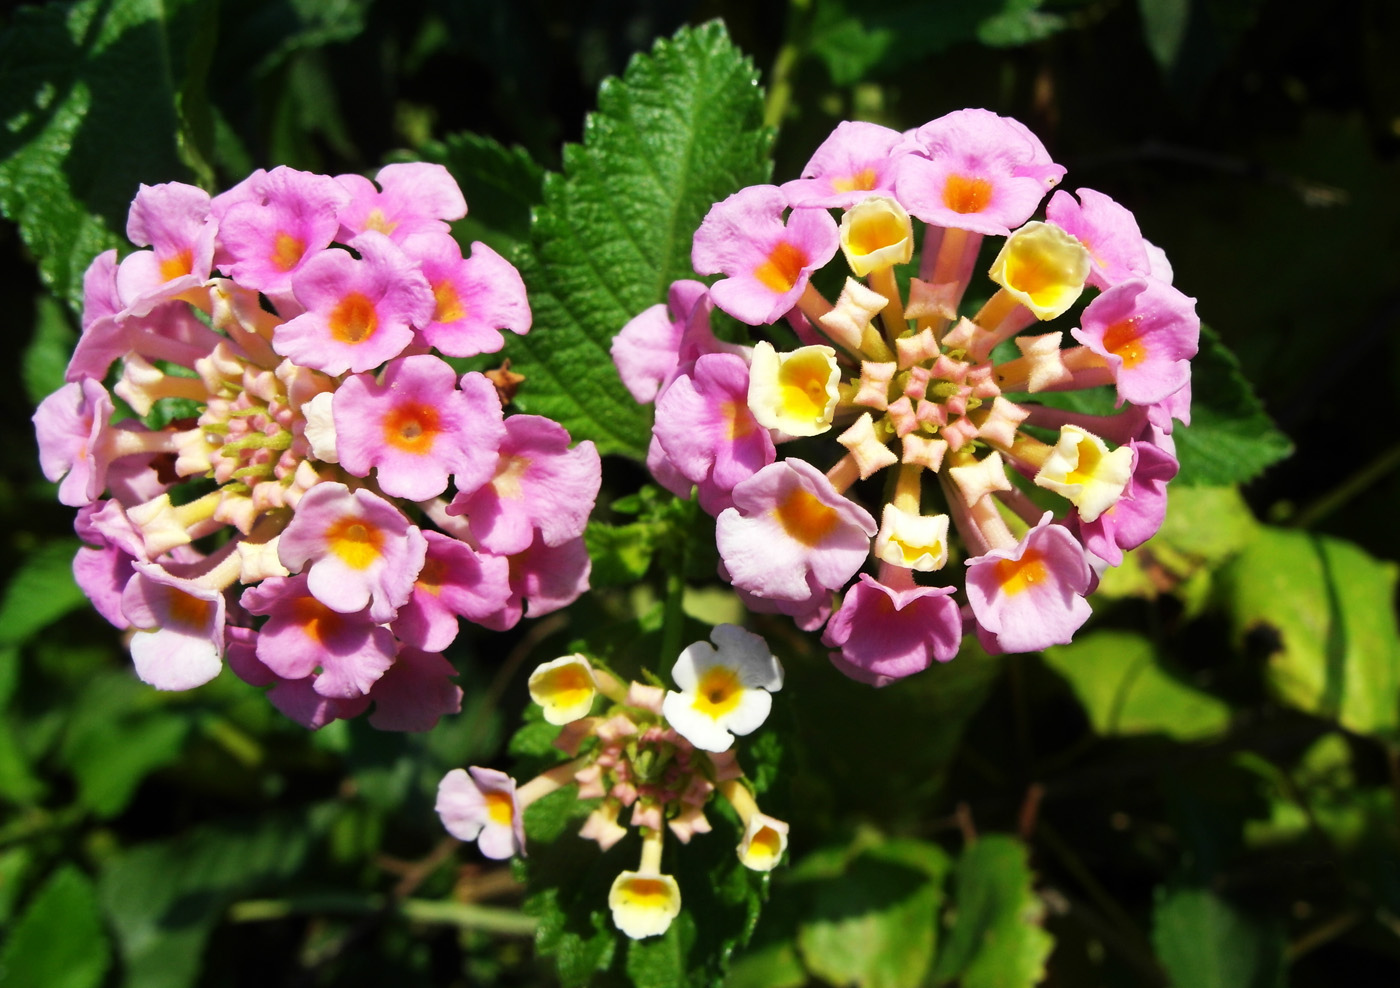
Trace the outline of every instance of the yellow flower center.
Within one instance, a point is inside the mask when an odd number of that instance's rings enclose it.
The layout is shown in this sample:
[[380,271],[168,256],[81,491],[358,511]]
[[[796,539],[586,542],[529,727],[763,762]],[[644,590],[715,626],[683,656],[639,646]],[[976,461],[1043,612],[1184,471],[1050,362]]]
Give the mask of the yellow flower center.
[[716,719],[729,713],[738,707],[744,688],[733,669],[717,666],[709,669],[702,676],[696,688],[696,698],[693,705],[695,710],[712,718]]
[[379,528],[355,516],[347,516],[334,521],[325,531],[325,539],[333,553],[354,570],[364,569],[380,558],[384,535]]
[[790,494],[773,510],[788,535],[804,545],[814,547],[822,542],[838,524],[839,518],[836,510],[820,501],[817,497],[804,488],[799,487]]
[[1040,553],[1032,549],[1028,549],[1019,560],[1001,560],[996,565],[996,577],[1006,596],[1016,596],[1048,578],[1049,572]]

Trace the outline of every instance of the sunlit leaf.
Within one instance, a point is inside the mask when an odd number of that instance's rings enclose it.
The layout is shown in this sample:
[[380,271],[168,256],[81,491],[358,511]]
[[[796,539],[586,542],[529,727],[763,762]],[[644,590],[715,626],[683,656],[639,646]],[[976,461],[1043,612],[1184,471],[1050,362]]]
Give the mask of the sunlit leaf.
[[1144,636],[1124,631],[1100,630],[1081,636],[1072,643],[1045,650],[1045,662],[1069,682],[1097,733],[1104,735],[1131,735],[1159,733],[1183,742],[1223,733],[1229,723],[1230,707],[1223,701],[1174,678],[1163,667],[1151,642]]
[[593,439],[602,452],[621,452],[642,460],[649,439],[650,411],[634,402],[623,387],[608,355],[612,338],[630,318],[662,300],[674,279],[693,277],[689,254],[694,231],[712,204],[744,186],[767,179],[770,135],[761,125],[762,101],[753,64],[734,47],[717,21],[659,42],[650,54],[635,57],[623,78],[607,80],[600,89],[598,108],[588,119],[583,144],[565,148],[563,175],[547,175],[533,231],[533,248],[521,265],[535,316],[530,335],[509,339],[505,353],[527,380],[515,400],[522,410],[549,416],[565,424],[575,439]]

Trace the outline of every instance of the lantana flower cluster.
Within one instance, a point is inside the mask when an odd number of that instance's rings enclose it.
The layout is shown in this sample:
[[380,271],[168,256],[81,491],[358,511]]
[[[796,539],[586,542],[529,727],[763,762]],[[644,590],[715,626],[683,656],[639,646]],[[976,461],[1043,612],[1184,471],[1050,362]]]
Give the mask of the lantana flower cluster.
[[[674,877],[662,871],[666,833],[683,844],[712,829],[704,810],[717,793],[732,805],[744,830],[736,851],[744,867],[767,872],[778,864],[787,846],[788,824],[761,812],[732,750],[735,734],[749,734],[764,722],[783,679],[782,669],[762,638],[734,625],[719,625],[708,642],[696,642],[683,651],[671,672],[678,691],[636,682],[626,683],[579,653],[542,664],[529,678],[530,693],[548,722],[562,727],[554,745],[571,758],[518,787],[509,774],[476,766],[450,771],[440,783],[436,808],[447,830],[461,840],[474,841],[485,856],[500,859],[526,854],[523,815],[529,804],[565,786],[576,785],[578,799],[597,801],[578,833],[608,851],[634,827],[640,831],[642,848],[638,869],[621,871],[611,886],[609,905],[616,927],[633,939],[663,934],[680,910],[682,893]],[[600,714],[591,713],[599,695],[606,705]]]
[[[1176,289],[1164,253],[1143,238],[1132,212],[1099,191],[1053,192],[1040,219],[1031,218],[1065,173],[1026,126],[983,109],[950,113],[904,134],[871,123],[841,122],[794,182],[747,187],[712,207],[693,239],[692,266],[716,282],[677,281],[668,301],[632,319],[613,343],[614,361],[635,399],[656,402],[649,466],[659,482],[682,497],[693,492],[714,517],[723,573],[753,610],[789,614],[806,630],[820,629],[838,668],[878,686],[953,657],[968,630],[991,652],[1022,652],[1067,642],[1087,618],[1099,573],[1156,532],[1164,517],[1166,483],[1176,474],[1173,421],[1190,422],[1190,366],[1200,331],[1193,300]],[[1075,414],[1046,399],[1056,392],[1112,387],[1117,411],[1104,415]],[[751,345],[720,342],[709,329],[714,307],[767,333]],[[985,239],[1002,240],[984,282],[973,283]],[[823,283],[843,285],[834,301],[817,288],[818,272],[835,262]]]
[[497,352],[505,332],[526,333],[532,320],[523,282],[513,266],[481,242],[464,258],[448,223],[467,214],[464,196],[444,167],[395,163],[369,178],[314,174],[285,167],[258,171],[220,196],[180,183],[141,188],[131,206],[126,233],[140,250],[99,255],[85,275],[82,333],[63,385],[34,414],[43,471],[78,514],[77,580],[103,617],[129,633],[138,676],[160,689],[191,689],[217,676],[225,658],[238,676],[269,691],[275,706],[310,728],[374,708],[370,723],[385,729],[424,730],[461,705],[451,666],[440,654],[456,637],[460,617],[497,631],[569,603],[585,590],[590,566],[581,534],[600,485],[600,459],[590,442],[573,447],[561,425],[534,415],[505,416],[502,391],[519,382],[506,374],[458,373],[444,358]]

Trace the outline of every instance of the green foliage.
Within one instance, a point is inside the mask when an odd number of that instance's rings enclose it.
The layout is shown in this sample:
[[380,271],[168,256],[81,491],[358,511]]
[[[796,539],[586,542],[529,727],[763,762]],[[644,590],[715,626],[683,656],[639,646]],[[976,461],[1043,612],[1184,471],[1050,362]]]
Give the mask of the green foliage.
[[1152,941],[1174,988],[1280,988],[1284,985],[1283,940],[1276,925],[1253,920],[1209,890],[1192,888],[1161,889],[1153,914]]
[[99,988],[110,963],[110,950],[91,881],[73,866],[65,865],[55,872],[39,890],[11,929],[0,951],[0,986],[59,988]]
[[833,849],[808,856],[787,883],[807,901],[806,915],[797,930],[797,945],[807,970],[831,983],[866,988],[894,988],[921,983],[932,964],[939,937],[939,914],[944,901],[944,883],[950,865],[946,854],[938,846],[911,839],[882,840],[868,833],[846,849]]
[[467,200],[469,215],[457,224],[454,233],[465,246],[475,240],[481,240],[508,257],[524,247],[529,239],[531,212],[541,202],[544,171],[523,148],[507,148],[490,138],[470,133],[459,133],[426,145],[422,150],[422,159],[444,164],[458,182]]
[[1222,588],[1238,641],[1249,640],[1267,663],[1269,684],[1284,702],[1310,713],[1332,718],[1351,731],[1394,737],[1400,712],[1400,639],[1393,605],[1397,573],[1396,564],[1377,560],[1355,544],[1302,532],[1264,528],[1222,574]]
[[165,6],[158,0],[88,1],[18,8],[10,28],[0,38],[0,117],[7,125],[0,133],[0,211],[17,224],[47,286],[76,307],[81,297],[81,276],[93,256],[119,243],[116,233],[124,228],[127,205],[140,183],[152,184],[185,177],[176,150],[174,51],[180,42],[168,32]]
[[1025,845],[1007,836],[988,835],[965,848],[952,874],[957,907],[954,922],[933,974],[935,984],[946,984],[955,979],[965,988],[1027,988],[1041,981],[1054,939],[1040,925],[1045,909],[1033,890]]
[[807,47],[824,63],[834,84],[847,87],[867,77],[888,75],[911,63],[939,53],[955,45],[978,41],[990,47],[1013,47],[1044,39],[1064,27],[1064,17],[1041,9],[1043,0],[979,0],[956,3],[931,3],[924,0],[882,0],[872,3],[853,3],[846,0],[817,0]]
[[1150,639],[1130,632],[1103,630],[1080,636],[1075,642],[1045,650],[1045,662],[1069,681],[1097,733],[1104,735],[1164,734],[1181,742],[1216,736],[1227,728],[1230,715],[1228,704],[1179,680],[1166,671]]
[[77,608],[87,604],[87,599],[74,582],[72,571],[73,558],[80,545],[76,539],[70,538],[48,542],[25,559],[7,587],[0,605],[0,644],[13,644],[22,642],[57,619]]
[[1208,326],[1202,325],[1200,351],[1192,363],[1192,394],[1191,425],[1174,430],[1181,469],[1173,483],[1186,485],[1221,486],[1244,483],[1258,476],[1265,468],[1287,457],[1292,451],[1292,443],[1276,429],[1240,369],[1237,359]]
[[271,815],[252,821],[229,821],[196,829],[176,838],[139,845],[122,853],[106,865],[99,879],[99,896],[106,919],[117,936],[128,988],[183,988],[196,984],[200,976],[201,956],[208,936],[233,898],[296,872],[306,854],[310,828],[307,820]]
[[767,178],[770,135],[761,125],[761,100],[752,63],[735,48],[718,22],[679,33],[674,40],[659,42],[650,55],[635,57],[623,79],[606,81],[599,91],[597,110],[588,118],[583,145],[565,148],[563,175],[547,175],[532,234],[532,250],[520,259],[536,322],[549,330],[509,341],[505,353],[527,380],[516,400],[522,410],[549,416],[565,425],[576,440],[592,438],[600,450],[644,458],[650,417],[624,390],[607,354],[611,339],[626,322],[649,306],[663,301],[672,280],[694,276],[689,264],[691,237],[711,205],[741,187]]

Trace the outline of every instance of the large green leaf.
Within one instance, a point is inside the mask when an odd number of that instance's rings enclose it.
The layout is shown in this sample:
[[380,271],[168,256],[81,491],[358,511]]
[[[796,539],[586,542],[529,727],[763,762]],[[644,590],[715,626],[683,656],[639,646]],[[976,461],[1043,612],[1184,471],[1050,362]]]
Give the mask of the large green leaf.
[[1025,844],[1007,835],[988,835],[968,846],[959,858],[954,874],[956,917],[944,949],[940,953],[934,973],[934,983],[942,985],[956,979],[960,988],[1029,988],[1041,980],[1054,940],[1041,926],[1045,908],[1033,891]]
[[859,838],[850,852],[813,856],[793,878],[787,891],[797,891],[807,904],[796,942],[808,970],[833,984],[877,988],[899,988],[920,983],[932,963],[939,933],[938,914],[944,899],[943,886],[950,862],[938,846],[911,839],[890,840],[859,849],[875,837]]
[[692,235],[711,205],[743,186],[767,179],[771,134],[761,126],[762,98],[753,64],[732,45],[722,25],[714,21],[657,44],[651,54],[634,58],[622,80],[609,79],[600,87],[597,111],[588,117],[583,145],[565,148],[563,175],[548,175],[533,231],[533,247],[521,264],[535,317],[531,334],[509,340],[505,352],[527,380],[515,400],[523,410],[550,416],[566,426],[575,439],[593,439],[601,450],[643,458],[649,439],[649,411],[630,399],[608,356],[612,338],[630,318],[663,299],[672,280],[693,276],[689,260]]
[[58,618],[86,604],[87,598],[75,583],[72,573],[72,561],[80,545],[76,539],[64,538],[46,543],[25,559],[5,590],[3,600],[0,604],[0,644],[20,643]]
[[10,931],[0,952],[0,988],[99,988],[110,961],[110,948],[102,925],[92,884],[87,877],[71,865],[63,865],[41,888]]
[[157,0],[87,0],[18,8],[0,41],[0,128],[0,211],[16,222],[47,286],[75,305],[81,298],[81,275],[95,254],[118,243],[117,232],[124,228],[126,209],[140,183],[154,184],[187,176],[177,153],[176,78],[178,49],[167,34],[169,11],[187,4]]
[[1201,326],[1200,352],[1192,362],[1192,393],[1191,426],[1178,426],[1174,432],[1180,468],[1175,484],[1222,486],[1246,483],[1268,466],[1290,455],[1293,447],[1289,439],[1277,430],[1240,369],[1239,361],[1208,326]]
[[1343,727],[1362,733],[1394,736],[1400,724],[1400,638],[1394,606],[1397,566],[1376,559],[1351,542],[1297,531],[1264,527],[1221,575],[1222,589],[1237,639],[1267,654],[1269,685],[1283,701],[1308,713],[1335,718]]
[[1284,944],[1280,928],[1250,919],[1207,889],[1185,888],[1159,894],[1153,916],[1152,940],[1158,956],[1169,975],[1173,988],[1280,988],[1284,983]]
[[233,898],[296,872],[305,856],[310,828],[304,819],[269,815],[256,821],[226,821],[194,830],[174,839],[140,845],[122,854],[105,867],[99,881],[100,900],[107,919],[117,934],[126,973],[125,988],[184,988],[196,984],[201,967],[201,955],[209,934]]
[[1129,735],[1159,733],[1183,742],[1219,734],[1228,727],[1230,712],[1227,703],[1176,679],[1163,668],[1152,642],[1143,636],[1126,631],[1102,630],[1082,636],[1070,644],[1045,650],[1045,662],[1067,680],[1086,711],[1096,732],[1103,735]]

